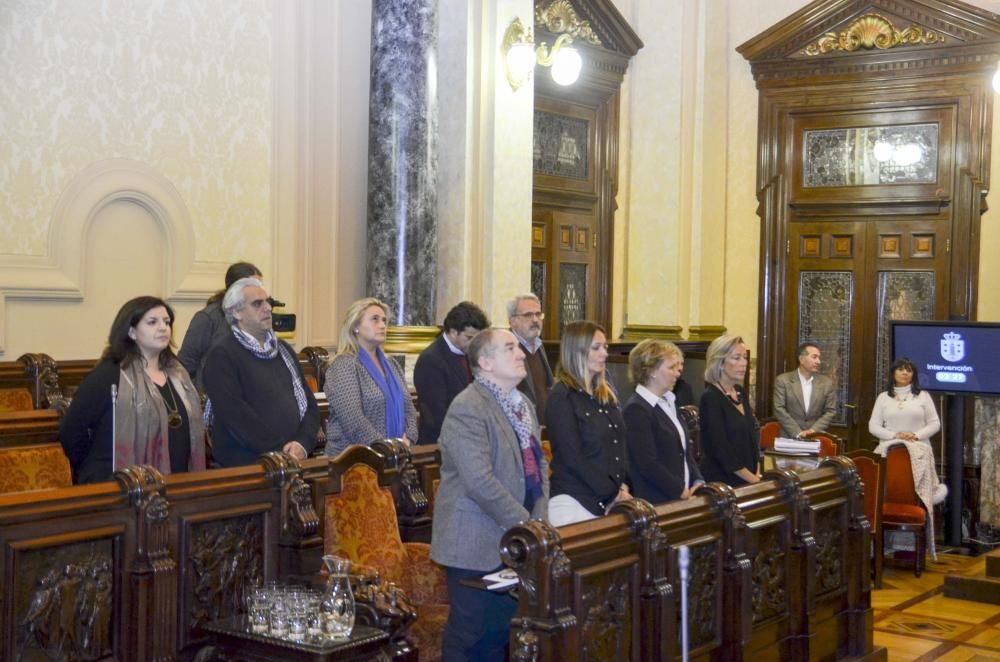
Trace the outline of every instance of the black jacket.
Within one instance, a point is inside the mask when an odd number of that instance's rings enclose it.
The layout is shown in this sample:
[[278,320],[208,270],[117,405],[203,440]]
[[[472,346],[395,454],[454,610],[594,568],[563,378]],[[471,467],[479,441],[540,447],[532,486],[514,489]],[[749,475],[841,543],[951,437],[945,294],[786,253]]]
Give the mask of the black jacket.
[[627,432],[628,472],[632,485],[633,496],[647,500],[654,504],[678,499],[685,488],[684,479],[684,464],[688,465],[690,485],[703,478],[694,459],[689,436],[682,419],[678,417],[684,430],[685,442],[683,446],[676,427],[667,414],[660,407],[652,405],[639,394],[633,394],[625,406],[624,416]]
[[413,379],[418,398],[419,428],[418,439],[421,444],[437,443],[445,415],[451,402],[471,381],[469,373],[463,368],[458,356],[452,352],[442,334],[423,351],[418,358],[414,367]]

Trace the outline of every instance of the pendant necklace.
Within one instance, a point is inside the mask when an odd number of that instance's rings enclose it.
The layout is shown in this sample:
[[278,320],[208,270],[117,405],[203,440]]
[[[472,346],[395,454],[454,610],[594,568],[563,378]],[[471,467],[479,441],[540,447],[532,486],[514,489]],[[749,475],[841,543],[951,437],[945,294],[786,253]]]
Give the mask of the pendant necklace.
[[164,398],[164,404],[167,411],[167,422],[169,427],[175,429],[179,428],[182,424],[183,420],[179,412],[179,409],[169,377],[165,383],[167,393],[170,397],[171,402],[169,404]]

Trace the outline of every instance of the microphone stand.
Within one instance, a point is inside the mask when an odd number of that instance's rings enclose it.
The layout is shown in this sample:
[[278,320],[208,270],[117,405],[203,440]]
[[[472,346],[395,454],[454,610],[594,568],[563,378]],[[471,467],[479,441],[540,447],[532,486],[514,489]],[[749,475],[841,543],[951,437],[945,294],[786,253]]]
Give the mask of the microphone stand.
[[111,388],[112,418],[112,474],[114,474],[116,467],[117,426],[116,416],[117,408],[117,385],[112,383]]
[[688,627],[688,598],[689,566],[690,562],[689,553],[689,549],[687,545],[683,545],[678,548],[679,558],[679,567],[681,590],[681,642],[682,662],[688,662],[689,656]]

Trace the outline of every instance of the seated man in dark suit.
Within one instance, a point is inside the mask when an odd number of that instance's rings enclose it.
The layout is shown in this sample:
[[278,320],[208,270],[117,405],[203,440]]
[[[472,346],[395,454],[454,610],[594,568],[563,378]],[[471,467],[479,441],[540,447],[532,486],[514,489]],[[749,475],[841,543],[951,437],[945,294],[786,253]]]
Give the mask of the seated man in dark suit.
[[472,373],[466,355],[466,351],[473,338],[490,324],[485,313],[474,303],[464,301],[453,307],[444,318],[442,334],[419,355],[414,368],[413,379],[418,398],[419,415],[419,443],[426,444],[436,443],[440,434],[442,423],[451,401],[472,381]]
[[220,466],[228,467],[252,464],[261,454],[272,451],[283,451],[303,461],[316,445],[320,421],[317,403],[306,383],[294,350],[286,343],[276,337],[272,328],[272,315],[267,293],[257,278],[243,278],[235,282],[226,292],[222,301],[223,312],[231,326],[231,334],[215,343],[209,352],[204,367],[204,382],[214,418],[213,433],[213,456]]
[[503,660],[509,633],[509,623],[517,603],[507,595],[465,586],[461,580],[482,575],[500,568],[499,543],[504,532],[518,522],[547,514],[549,489],[548,470],[541,450],[539,426],[530,402],[516,387],[526,374],[524,354],[513,334],[506,330],[488,329],[475,336],[467,351],[476,379],[454,399],[443,424],[439,444],[442,459],[440,484],[435,501],[430,557],[446,569],[450,609],[442,641],[443,660]]
[[797,369],[780,375],[775,380],[773,396],[773,408],[775,416],[781,424],[781,436],[788,438],[802,437],[814,432],[826,431],[836,412],[836,396],[834,384],[830,378],[819,373],[821,364],[821,353],[818,346],[810,342],[804,342],[798,346],[798,357],[799,365]]

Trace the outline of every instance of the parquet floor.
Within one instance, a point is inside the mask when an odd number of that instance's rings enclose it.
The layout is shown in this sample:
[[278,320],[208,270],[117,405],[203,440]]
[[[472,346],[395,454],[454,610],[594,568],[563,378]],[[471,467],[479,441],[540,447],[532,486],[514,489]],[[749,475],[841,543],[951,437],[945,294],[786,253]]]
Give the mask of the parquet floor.
[[917,579],[910,568],[885,568],[882,589],[872,591],[872,606],[874,610],[874,644],[887,647],[889,661],[923,662],[934,660],[953,662],[968,662],[1000,659],[1000,606],[948,598],[943,595],[943,579],[946,574],[983,575],[985,565],[984,557],[975,558],[949,554],[940,554],[937,563],[928,559],[924,573]]

